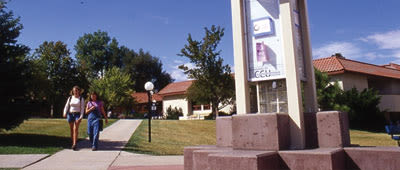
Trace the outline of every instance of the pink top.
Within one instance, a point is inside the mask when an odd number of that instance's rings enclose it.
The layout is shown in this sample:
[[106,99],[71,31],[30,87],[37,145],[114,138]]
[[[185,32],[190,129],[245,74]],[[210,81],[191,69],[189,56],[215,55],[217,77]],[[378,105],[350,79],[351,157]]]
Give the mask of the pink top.
[[95,108],[98,109],[100,111],[103,106],[103,102],[101,101],[89,101],[87,104],[87,108],[91,108],[93,106],[97,107]]

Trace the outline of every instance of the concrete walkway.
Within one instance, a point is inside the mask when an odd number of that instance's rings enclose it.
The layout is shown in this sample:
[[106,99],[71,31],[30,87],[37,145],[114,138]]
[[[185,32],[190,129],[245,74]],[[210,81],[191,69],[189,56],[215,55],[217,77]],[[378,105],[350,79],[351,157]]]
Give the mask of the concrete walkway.
[[140,154],[138,154],[127,152],[122,151],[120,155],[118,157],[109,168],[111,170],[123,170],[127,169],[134,170],[182,170],[184,169],[183,165],[184,163],[183,156],[155,156]]
[[47,170],[66,169],[70,170],[79,169],[95,169],[104,170],[108,169],[110,165],[114,162],[127,142],[142,120],[119,120],[107,128],[100,134],[100,141],[98,151],[92,151],[88,140],[80,141],[77,146],[78,151],[74,151],[70,149],[65,149],[39,162],[25,168],[23,169],[32,170]]
[[119,120],[112,125],[106,128],[100,135],[100,141],[98,151],[92,151],[89,143],[87,139],[78,143],[77,147],[79,151],[73,151],[70,149],[65,149],[51,156],[23,169],[32,170],[60,170],[89,169],[104,170],[108,169],[117,170],[129,169],[136,170],[183,170],[183,156],[154,156],[141,154],[137,154],[121,151],[121,150],[126,144],[136,129],[140,124],[142,120]]
[[22,168],[29,165],[39,161],[42,159],[46,158],[48,155],[49,154],[9,154],[5,155],[0,155],[0,168]]

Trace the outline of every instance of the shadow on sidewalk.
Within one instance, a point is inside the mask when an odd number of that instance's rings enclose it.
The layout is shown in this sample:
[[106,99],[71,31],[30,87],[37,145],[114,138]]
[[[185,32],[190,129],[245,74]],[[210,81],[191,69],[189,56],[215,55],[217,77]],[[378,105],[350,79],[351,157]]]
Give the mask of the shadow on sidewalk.
[[[119,151],[123,149],[127,142],[117,141],[111,141],[103,140],[99,140],[98,149],[96,150],[101,151]],[[91,145],[89,140],[88,139],[84,139],[80,141],[77,146],[79,148],[77,148],[78,150],[87,149],[91,149]]]

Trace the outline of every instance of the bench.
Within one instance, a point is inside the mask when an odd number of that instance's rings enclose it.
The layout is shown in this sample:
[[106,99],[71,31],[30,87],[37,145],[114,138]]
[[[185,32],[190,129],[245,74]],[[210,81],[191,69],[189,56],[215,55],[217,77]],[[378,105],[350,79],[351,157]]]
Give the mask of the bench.
[[391,134],[391,137],[392,139],[397,141],[399,147],[400,145],[400,124],[399,126],[397,125],[386,125],[385,127],[386,131],[390,136]]

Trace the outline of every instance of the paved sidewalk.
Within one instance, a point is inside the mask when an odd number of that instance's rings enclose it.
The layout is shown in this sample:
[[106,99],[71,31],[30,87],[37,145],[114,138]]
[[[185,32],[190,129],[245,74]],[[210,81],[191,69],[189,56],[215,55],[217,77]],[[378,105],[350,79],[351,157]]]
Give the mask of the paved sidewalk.
[[184,159],[183,156],[155,156],[140,154],[136,154],[122,151],[120,155],[118,157],[113,163],[110,167],[109,169],[114,170],[123,170],[127,169],[136,170],[183,170]]
[[93,169],[106,170],[116,159],[127,142],[142,120],[119,120],[107,128],[100,134],[100,141],[98,151],[91,151],[89,142],[86,140],[79,142],[77,146],[79,151],[73,151],[69,149],[65,149],[39,162],[27,167],[24,169],[31,170],[49,170],[66,169],[70,170],[79,169]]
[[8,154],[6,155],[0,155],[0,167],[3,168],[22,168],[29,165],[34,163],[48,156],[48,154]]

